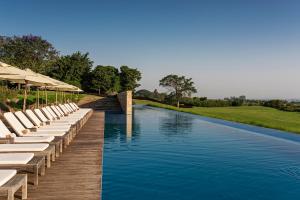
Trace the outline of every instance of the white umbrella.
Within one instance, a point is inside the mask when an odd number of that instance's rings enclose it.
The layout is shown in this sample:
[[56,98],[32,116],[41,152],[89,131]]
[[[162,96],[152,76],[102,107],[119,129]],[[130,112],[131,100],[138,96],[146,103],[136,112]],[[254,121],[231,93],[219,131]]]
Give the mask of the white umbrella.
[[28,84],[31,84],[35,86],[55,86],[55,84],[47,79],[44,78],[37,73],[34,72],[28,69],[26,70],[22,70],[16,67],[7,64],[2,62],[0,62],[0,79],[5,80],[11,81],[12,82],[25,84],[24,96],[23,109],[24,110],[26,109],[27,89]]

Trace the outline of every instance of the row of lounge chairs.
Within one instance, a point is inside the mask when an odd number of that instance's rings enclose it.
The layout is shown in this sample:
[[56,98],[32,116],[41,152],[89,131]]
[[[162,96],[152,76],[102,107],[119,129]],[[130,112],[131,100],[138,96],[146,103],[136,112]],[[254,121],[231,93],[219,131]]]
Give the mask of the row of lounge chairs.
[[[80,108],[74,103],[56,105],[48,106],[38,109],[31,110],[29,109],[24,112],[18,111],[14,113],[10,112],[4,113],[4,121],[0,121],[0,196],[2,192],[6,195],[8,200],[14,199],[14,195],[17,190],[22,189],[22,199],[27,199],[27,181],[35,186],[38,186],[38,177],[45,175],[45,168],[51,167],[51,162],[57,158],[70,143],[91,115],[93,110]],[[11,132],[8,126],[13,130]]]

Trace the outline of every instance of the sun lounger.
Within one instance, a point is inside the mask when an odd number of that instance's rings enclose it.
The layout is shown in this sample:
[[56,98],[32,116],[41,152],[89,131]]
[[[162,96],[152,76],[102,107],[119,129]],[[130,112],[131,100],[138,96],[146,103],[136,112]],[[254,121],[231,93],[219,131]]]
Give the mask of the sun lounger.
[[81,118],[76,117],[78,116],[68,115],[64,115],[64,113],[55,106],[52,106],[50,107],[55,114],[57,116],[62,120],[67,121],[75,125],[80,119]]
[[63,120],[58,120],[58,117],[52,112],[53,113],[52,115],[46,107],[45,107],[41,109],[42,112],[47,118],[50,122],[50,123],[54,123],[66,125],[72,125],[72,122]]
[[65,127],[60,127],[63,128],[64,128],[63,130],[59,130],[60,128],[55,129],[49,130],[37,130],[37,129],[28,119],[23,113],[23,115],[21,114],[18,116],[25,116],[24,119],[23,123],[26,123],[27,126],[31,128],[31,131],[30,131],[23,126],[12,112],[8,112],[3,114],[6,120],[13,129],[18,136],[26,137],[39,136],[49,136],[62,137],[60,138],[64,140],[64,146],[68,145],[71,139],[71,135],[70,133],[65,131],[65,128]]
[[25,127],[25,128],[30,129],[36,129],[37,132],[44,131],[48,131],[52,132],[54,130],[55,132],[59,131],[62,132],[66,132],[70,130],[71,127],[72,126],[67,124],[63,126],[35,126],[22,111],[18,111],[14,113],[15,115],[19,120]]
[[0,169],[15,169],[22,173],[28,173],[29,177],[29,179],[33,179],[33,181],[32,181],[34,185],[38,185],[38,176],[41,175],[43,176],[45,173],[45,158],[42,156],[34,156],[34,153],[0,153]]
[[1,195],[3,193],[7,195],[7,200],[15,200],[14,195],[20,188],[22,191],[22,199],[27,199],[27,175],[25,174],[17,174],[17,172],[16,170],[6,169],[4,170],[0,170],[0,191]]
[[78,121],[79,123],[79,129],[81,128],[86,121],[85,119],[85,115],[84,115],[80,113],[74,113],[74,112],[69,110],[65,105],[60,104],[58,107],[59,110],[60,108],[62,112],[63,111],[66,115],[71,116],[74,118],[80,120]]
[[51,136],[41,136],[23,137],[18,137],[14,134],[10,132],[10,131],[0,119],[0,141],[7,141],[1,143],[17,143],[15,144],[22,143],[48,143],[54,145],[55,145],[56,155],[57,158],[61,152],[62,153],[63,144],[62,139],[63,138]]
[[35,156],[42,156],[46,158],[46,166],[49,167],[51,166],[51,160],[54,161],[55,161],[55,147],[56,146],[43,143],[37,143],[33,144],[0,144],[0,153],[34,153]]

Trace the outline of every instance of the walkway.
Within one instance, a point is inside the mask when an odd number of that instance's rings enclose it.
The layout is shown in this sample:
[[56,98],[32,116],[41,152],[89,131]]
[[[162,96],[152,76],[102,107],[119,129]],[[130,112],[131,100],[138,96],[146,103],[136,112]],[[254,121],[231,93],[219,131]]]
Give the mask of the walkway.
[[104,133],[104,112],[94,111],[93,114],[71,144],[55,162],[53,162],[51,168],[47,169],[45,177],[40,177],[38,187],[33,189],[33,186],[29,186],[28,196],[28,200],[97,200],[101,199],[102,168]]

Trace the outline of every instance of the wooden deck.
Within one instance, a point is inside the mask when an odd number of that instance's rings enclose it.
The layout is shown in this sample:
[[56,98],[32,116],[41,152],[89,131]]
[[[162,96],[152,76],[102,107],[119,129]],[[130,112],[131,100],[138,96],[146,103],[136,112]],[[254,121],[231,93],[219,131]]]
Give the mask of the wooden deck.
[[52,164],[51,168],[47,169],[45,177],[40,177],[38,186],[36,187],[29,185],[28,196],[28,200],[97,200],[101,199],[102,169],[103,148],[104,136],[104,112],[94,111],[93,114],[72,142],[59,158],[54,162]]

